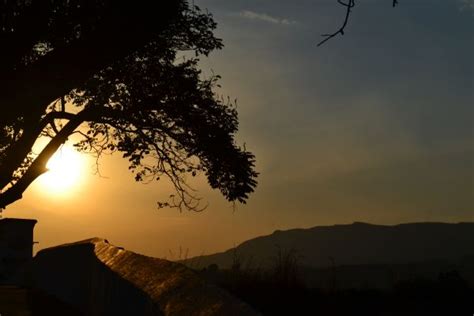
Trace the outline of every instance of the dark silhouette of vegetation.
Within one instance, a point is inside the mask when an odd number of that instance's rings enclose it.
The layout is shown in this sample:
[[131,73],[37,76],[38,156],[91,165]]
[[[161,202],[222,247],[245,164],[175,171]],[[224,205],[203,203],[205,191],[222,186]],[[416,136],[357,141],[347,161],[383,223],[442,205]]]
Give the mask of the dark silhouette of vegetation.
[[[451,224],[433,223],[421,223],[386,226],[356,223],[349,225],[278,231],[268,236],[249,240],[220,255],[192,258],[182,262],[196,270],[206,279],[220,286],[249,304],[264,315],[470,315],[474,310],[472,299],[474,295],[474,259],[469,248],[465,248],[463,243],[472,237],[472,223]],[[331,254],[331,256],[322,255],[318,261],[309,261],[311,255],[316,253]],[[423,256],[417,258],[410,254],[409,248],[418,252],[423,252]],[[359,260],[365,257],[366,263],[356,263],[351,258]],[[320,248],[317,242],[322,242],[325,246]],[[387,249],[376,246],[378,242]],[[338,240],[345,246],[338,247]],[[361,240],[356,236],[364,236]],[[271,245],[279,245],[276,249]]]
[[[334,37],[338,35],[343,35],[345,34],[345,30],[349,20],[352,10],[355,6],[356,4],[356,0],[347,0],[347,3],[342,0],[337,0],[338,3],[342,6],[346,8],[346,11],[344,19],[342,25],[335,32],[327,34],[322,34],[321,36],[325,38],[317,44],[317,46],[321,46],[322,45]],[[397,3],[398,5],[398,0],[392,0],[392,7],[396,7]]]
[[[214,92],[219,76],[204,78],[198,68],[198,58],[223,47],[222,41],[213,35],[216,24],[210,14],[184,0],[160,1],[157,7],[155,1],[95,0],[48,1],[38,0],[0,1],[0,44],[2,51],[0,62],[0,210],[20,199],[23,193],[33,181],[45,172],[48,159],[74,134],[82,137],[75,145],[79,151],[93,154],[98,158],[105,153],[119,152],[130,162],[129,167],[138,182],[168,178],[177,190],[170,200],[157,203],[161,207],[177,207],[181,209],[202,210],[199,199],[186,182],[186,175],[204,174],[212,188],[219,189],[228,201],[244,203],[255,187],[257,174],[254,168],[254,155],[236,144],[234,137],[239,125],[234,102],[217,96]],[[49,138],[46,148],[36,155],[31,150],[39,137]]]
[[411,279],[396,281],[391,289],[363,288],[340,289],[331,287],[327,288],[315,288],[307,285],[298,263],[298,257],[294,251],[280,252],[275,257],[274,267],[270,269],[257,268],[248,266],[244,269],[233,269],[221,270],[214,264],[200,271],[201,275],[208,280],[220,286],[249,304],[264,315],[349,315],[470,315],[473,310],[472,297],[474,297],[474,290],[462,276],[455,270],[440,272],[437,279],[428,279],[416,276]]

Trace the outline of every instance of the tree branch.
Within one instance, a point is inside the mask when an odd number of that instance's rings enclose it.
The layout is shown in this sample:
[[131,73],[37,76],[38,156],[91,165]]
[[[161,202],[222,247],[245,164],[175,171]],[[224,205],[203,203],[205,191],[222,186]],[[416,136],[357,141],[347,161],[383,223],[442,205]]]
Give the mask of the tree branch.
[[4,157],[0,164],[0,190],[7,186],[11,181],[13,173],[18,169],[31,151],[34,144],[41,133],[48,124],[54,124],[54,119],[63,119],[72,120],[77,115],[66,112],[54,112],[54,111],[47,114],[37,123],[28,125],[18,140],[14,143],[3,153]]
[[339,4],[346,7],[346,13],[344,21],[341,27],[335,32],[331,34],[325,34],[321,35],[326,38],[325,39],[318,43],[317,46],[320,46],[332,38],[338,35],[339,34],[344,35],[344,30],[347,25],[351,11],[351,10],[355,5],[355,0],[350,0],[346,3],[342,2],[342,0],[337,0]]
[[74,116],[48,144],[35,159],[20,179],[4,192],[0,194],[0,210],[3,209],[10,204],[22,198],[23,193],[34,180],[47,171],[46,164],[51,157],[59,148],[62,145],[66,142],[68,138],[80,124],[82,124],[89,114],[88,108],[87,108]]
[[[350,0],[346,3],[341,0],[337,0],[338,3],[343,6],[346,7],[346,14],[342,25],[336,32],[329,34],[322,34],[322,36],[326,38],[324,39],[317,44],[318,47],[322,45],[326,42],[330,40],[332,38],[338,35],[338,34],[343,35],[346,27],[348,23],[349,18],[352,11],[351,10],[355,5],[355,0]],[[396,7],[397,4],[398,6],[398,0],[392,0],[392,7]]]
[[39,115],[44,111],[45,107],[56,99],[83,84],[86,80],[106,66],[132,53],[147,43],[175,17],[178,11],[178,1],[164,1],[159,11],[150,8],[152,2],[142,0],[132,6],[126,0],[115,0],[107,18],[101,21],[93,35],[83,39],[78,39],[63,47],[58,47],[31,65],[11,69],[0,72],[0,104],[2,111],[0,122],[8,122],[19,117]]

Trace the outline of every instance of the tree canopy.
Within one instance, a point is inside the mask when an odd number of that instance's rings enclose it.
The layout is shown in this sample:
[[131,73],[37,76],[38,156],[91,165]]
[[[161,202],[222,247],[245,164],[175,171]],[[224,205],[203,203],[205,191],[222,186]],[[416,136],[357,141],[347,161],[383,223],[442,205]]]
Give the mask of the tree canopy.
[[[21,198],[23,193],[33,181],[45,172],[48,159],[74,134],[80,135],[80,140],[74,143],[78,150],[100,156],[105,153],[120,152],[129,162],[129,169],[134,172],[136,181],[158,180],[162,177],[169,178],[177,193],[169,200],[158,205],[200,210],[199,201],[186,181],[186,175],[204,174],[212,188],[219,189],[227,200],[244,203],[256,185],[255,156],[235,142],[235,135],[238,129],[238,119],[234,102],[217,96],[213,89],[218,83],[219,76],[203,78],[198,66],[199,57],[222,48],[222,41],[213,35],[216,24],[210,14],[184,0],[160,1],[157,9],[155,1],[95,0],[5,0],[0,3],[0,44],[2,51],[0,62],[0,210]],[[33,155],[32,148],[40,137],[48,137],[48,143],[40,153]]]

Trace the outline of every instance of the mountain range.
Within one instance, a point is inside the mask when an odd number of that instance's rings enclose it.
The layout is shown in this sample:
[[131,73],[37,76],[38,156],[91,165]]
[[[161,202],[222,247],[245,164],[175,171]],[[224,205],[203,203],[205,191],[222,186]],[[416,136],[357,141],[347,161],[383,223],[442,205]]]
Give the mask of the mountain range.
[[182,261],[187,265],[197,268],[202,268],[214,264],[223,269],[230,268],[237,262],[244,265],[249,264],[260,267],[269,267],[275,262],[276,256],[292,254],[297,258],[299,264],[305,267],[316,268],[325,268],[333,266],[368,265],[386,265],[413,264],[436,261],[441,262],[458,262],[465,259],[474,257],[474,222],[448,223],[438,223],[430,222],[393,225],[377,225],[359,222],[345,225],[321,226],[305,229],[294,229],[283,231],[278,230],[270,235],[258,237],[244,242],[236,247],[220,253],[192,258]]

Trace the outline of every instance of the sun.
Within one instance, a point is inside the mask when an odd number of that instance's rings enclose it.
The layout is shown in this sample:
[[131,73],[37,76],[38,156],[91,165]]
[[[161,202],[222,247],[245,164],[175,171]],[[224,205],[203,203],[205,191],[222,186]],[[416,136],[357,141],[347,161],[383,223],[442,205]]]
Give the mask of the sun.
[[56,195],[65,195],[72,192],[81,184],[84,161],[81,155],[71,147],[65,145],[58,150],[49,160],[47,164],[48,171],[38,179],[41,189],[49,194]]

